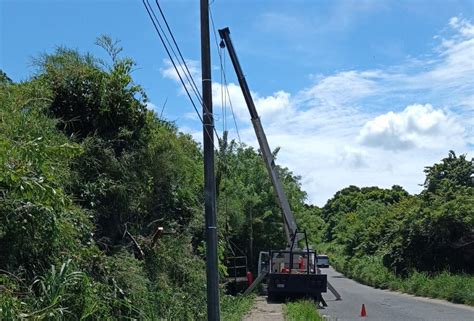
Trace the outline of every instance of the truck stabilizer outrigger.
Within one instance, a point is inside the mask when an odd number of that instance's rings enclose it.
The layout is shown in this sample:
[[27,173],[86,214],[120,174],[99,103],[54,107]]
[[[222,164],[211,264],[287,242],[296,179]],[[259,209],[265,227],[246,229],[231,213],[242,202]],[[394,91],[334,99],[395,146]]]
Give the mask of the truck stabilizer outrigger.
[[[251,119],[258,141],[261,153],[277,197],[278,203],[282,212],[283,224],[287,241],[287,248],[283,250],[274,250],[259,253],[258,276],[253,283],[244,293],[250,293],[261,282],[266,278],[269,299],[276,299],[281,297],[298,296],[311,296],[326,306],[321,294],[327,291],[328,287],[339,301],[340,296],[337,292],[327,281],[327,275],[321,273],[317,266],[317,253],[309,247],[305,231],[299,231],[293,214],[279,178],[273,155],[271,151],[252,97],[230,37],[230,28],[219,29],[222,49],[226,46],[233,65],[245,100],[250,113]],[[305,245],[301,250],[298,246],[298,242],[304,240]]]

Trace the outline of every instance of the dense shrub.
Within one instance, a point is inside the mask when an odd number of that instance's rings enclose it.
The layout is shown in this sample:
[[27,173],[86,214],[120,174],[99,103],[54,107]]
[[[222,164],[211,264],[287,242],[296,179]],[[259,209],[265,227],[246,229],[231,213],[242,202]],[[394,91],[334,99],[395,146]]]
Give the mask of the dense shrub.
[[[62,48],[37,60],[38,70],[34,77],[24,83],[14,84],[2,71],[0,80],[0,319],[124,320],[129,319],[152,320],[206,320],[206,302],[204,257],[198,247],[203,241],[202,155],[199,145],[189,135],[180,133],[174,124],[156,117],[154,113],[146,109],[146,94],[133,81],[130,73],[134,64],[131,60],[119,58],[109,39],[103,37],[101,43],[114,55],[110,66],[89,55]],[[251,299],[229,297],[222,293],[222,314],[230,319],[237,319],[250,307]],[[165,228],[162,236],[159,227]],[[251,149],[252,156],[259,155]],[[222,254],[226,246],[221,244]]]

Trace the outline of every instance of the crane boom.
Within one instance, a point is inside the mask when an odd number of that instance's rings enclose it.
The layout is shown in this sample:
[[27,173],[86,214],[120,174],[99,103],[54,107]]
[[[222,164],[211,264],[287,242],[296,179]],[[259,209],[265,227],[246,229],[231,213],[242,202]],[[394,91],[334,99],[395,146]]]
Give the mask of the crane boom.
[[[305,231],[303,232],[306,243],[306,247],[301,250],[297,250],[301,234],[298,230],[296,222],[277,171],[273,155],[271,151],[253,100],[247,83],[231,40],[229,28],[219,29],[219,33],[222,40],[221,47],[226,46],[239,81],[240,86],[250,113],[251,119],[265,164],[277,197],[282,213],[288,248],[285,250],[261,252],[259,258],[259,276],[248,289],[247,294],[267,276],[267,289],[269,298],[281,295],[309,295],[314,297],[325,306],[327,306],[321,294],[329,289],[336,296],[336,300],[341,300],[340,294],[327,282],[327,275],[321,273],[316,264],[316,251],[310,249]],[[306,268],[295,269],[295,257],[301,262],[306,262]],[[263,254],[268,258],[263,260]],[[281,265],[285,267],[280,270]],[[265,270],[260,269],[265,266]]]
[[[238,59],[230,37],[230,32],[229,28],[219,29],[219,34],[224,43],[227,48],[233,65],[244,97],[251,116],[251,120],[253,125],[264,161],[278,200],[279,205],[281,209],[284,223],[285,234],[286,234],[288,245],[292,244],[295,240],[299,240],[296,236],[297,232],[297,225],[286,195],[283,189],[275,164],[273,155],[271,151],[257,111],[247,83]],[[223,46],[222,41],[220,46]]]

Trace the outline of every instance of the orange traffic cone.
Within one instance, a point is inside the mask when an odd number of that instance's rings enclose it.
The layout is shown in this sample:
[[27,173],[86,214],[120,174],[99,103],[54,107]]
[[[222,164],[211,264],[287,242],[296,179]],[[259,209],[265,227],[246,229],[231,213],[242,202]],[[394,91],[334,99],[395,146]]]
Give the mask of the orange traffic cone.
[[362,304],[361,312],[360,313],[360,317],[366,317],[367,315],[365,307],[365,304]]

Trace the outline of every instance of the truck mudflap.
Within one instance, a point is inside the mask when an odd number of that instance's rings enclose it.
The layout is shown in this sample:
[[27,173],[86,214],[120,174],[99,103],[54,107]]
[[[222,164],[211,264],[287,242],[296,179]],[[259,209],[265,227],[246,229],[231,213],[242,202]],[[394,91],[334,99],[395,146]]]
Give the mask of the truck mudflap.
[[299,274],[281,273],[272,273],[268,275],[268,294],[289,295],[316,295],[327,292],[327,275],[323,274],[309,274],[303,273]]

